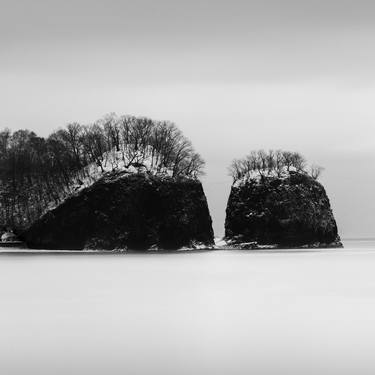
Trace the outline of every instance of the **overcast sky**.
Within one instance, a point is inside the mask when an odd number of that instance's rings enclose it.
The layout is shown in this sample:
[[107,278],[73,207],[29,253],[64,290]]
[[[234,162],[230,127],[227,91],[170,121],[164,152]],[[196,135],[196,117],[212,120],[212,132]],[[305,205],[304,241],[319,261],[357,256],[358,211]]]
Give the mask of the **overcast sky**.
[[227,174],[227,167],[233,158],[245,156],[251,149],[283,148],[300,151],[312,162],[323,165],[326,169],[321,179],[327,190],[343,237],[375,236],[375,178],[374,174],[375,152],[375,4],[371,1],[320,0],[249,1],[176,1],[50,0],[16,1],[0,0],[0,127],[28,128],[46,136],[53,130],[71,121],[92,122],[107,113],[139,115],[175,122],[192,141],[207,163],[204,185],[208,197],[216,234],[222,236],[225,212],[231,181]]

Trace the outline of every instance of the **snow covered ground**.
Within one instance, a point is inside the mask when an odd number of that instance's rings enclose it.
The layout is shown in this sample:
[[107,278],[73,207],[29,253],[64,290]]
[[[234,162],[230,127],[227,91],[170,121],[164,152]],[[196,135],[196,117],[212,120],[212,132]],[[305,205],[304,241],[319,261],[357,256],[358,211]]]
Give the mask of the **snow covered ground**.
[[[164,177],[173,177],[173,170],[169,168],[157,166],[153,161],[151,156],[152,150],[150,146],[145,152],[145,154],[140,153],[138,157],[133,153],[134,160],[130,161],[124,153],[120,151],[112,150],[104,153],[102,156],[101,166],[94,162],[87,165],[72,179],[69,185],[63,187],[60,193],[60,203],[73,194],[77,194],[82,190],[92,185],[101,178],[108,172],[117,172],[124,171],[130,174],[141,173],[149,173],[155,176]],[[51,210],[58,206],[56,202],[51,201],[47,206],[45,211]]]
[[345,249],[309,250],[289,250],[185,252],[169,254],[24,254],[1,253],[0,261],[0,374],[54,375],[63,374],[158,374],[162,375],[199,374],[275,374],[279,375],[308,374],[375,374],[375,241],[347,241]]

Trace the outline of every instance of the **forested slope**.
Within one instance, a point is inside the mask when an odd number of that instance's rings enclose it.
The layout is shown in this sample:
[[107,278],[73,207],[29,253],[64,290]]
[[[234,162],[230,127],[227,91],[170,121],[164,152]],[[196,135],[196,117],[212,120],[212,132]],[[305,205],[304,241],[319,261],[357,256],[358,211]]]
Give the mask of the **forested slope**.
[[195,178],[201,174],[204,163],[200,155],[195,152],[190,142],[173,123],[129,116],[118,117],[112,113],[90,125],[82,125],[78,123],[72,123],[54,132],[47,138],[40,137],[32,131],[26,130],[11,131],[7,129],[0,132],[0,225],[22,230],[26,228],[50,208],[55,207],[69,196],[96,181],[107,172],[121,170],[132,172],[142,172],[154,175]]

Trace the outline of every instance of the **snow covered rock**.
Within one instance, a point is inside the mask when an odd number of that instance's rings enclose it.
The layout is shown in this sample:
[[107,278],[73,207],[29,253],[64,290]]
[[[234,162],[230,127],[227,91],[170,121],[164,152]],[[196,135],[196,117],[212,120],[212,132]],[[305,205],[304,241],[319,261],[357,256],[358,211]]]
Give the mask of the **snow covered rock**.
[[125,171],[109,172],[90,186],[81,190],[44,215],[29,228],[24,235],[29,247],[34,248],[59,249],[132,249],[136,250],[157,249],[174,249],[185,247],[201,245],[210,246],[214,243],[213,236],[212,223],[205,195],[201,183],[196,179],[163,177],[142,173],[129,173]]
[[225,233],[226,240],[234,245],[244,243],[256,243],[260,246],[269,245],[273,247],[323,247],[342,246],[338,233],[337,227],[325,189],[320,183],[305,173],[291,172],[287,177],[283,176],[282,178],[269,176],[256,179],[247,179],[243,181],[238,181],[232,186],[226,210]]

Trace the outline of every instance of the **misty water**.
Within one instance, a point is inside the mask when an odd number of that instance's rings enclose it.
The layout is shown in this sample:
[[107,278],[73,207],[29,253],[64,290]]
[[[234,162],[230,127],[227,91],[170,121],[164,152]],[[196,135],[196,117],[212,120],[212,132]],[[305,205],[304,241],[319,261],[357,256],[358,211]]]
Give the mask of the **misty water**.
[[16,253],[4,248],[0,256],[0,374],[132,374],[279,374],[373,374],[375,370],[374,350],[375,342],[375,241],[347,241],[345,249],[291,251],[222,251],[143,254]]

